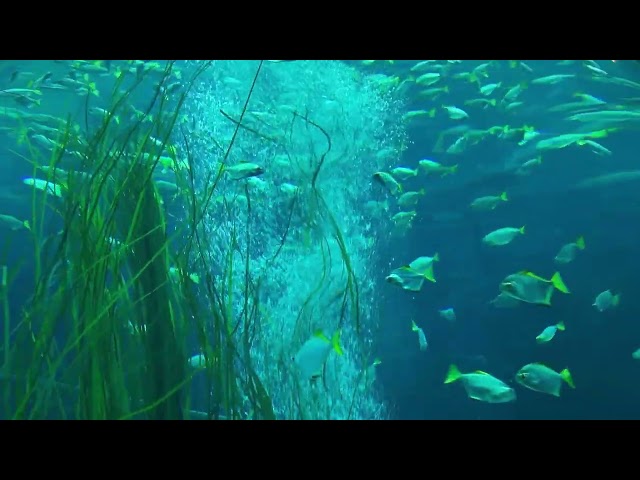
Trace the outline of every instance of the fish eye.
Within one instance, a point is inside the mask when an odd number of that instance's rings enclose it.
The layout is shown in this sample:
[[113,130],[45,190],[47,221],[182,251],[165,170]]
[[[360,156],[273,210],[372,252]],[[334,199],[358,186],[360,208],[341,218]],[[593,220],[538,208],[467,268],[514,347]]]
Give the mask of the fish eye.
[[525,379],[528,375],[528,374],[524,372],[520,372],[519,374],[518,372],[518,377],[521,379]]

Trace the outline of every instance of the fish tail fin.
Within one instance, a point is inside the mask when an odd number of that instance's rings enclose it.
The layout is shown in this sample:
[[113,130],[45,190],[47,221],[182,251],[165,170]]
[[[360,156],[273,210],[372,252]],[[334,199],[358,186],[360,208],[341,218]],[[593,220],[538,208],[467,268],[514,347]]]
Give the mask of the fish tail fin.
[[560,321],[556,326],[559,331],[565,331],[565,325],[563,321]]
[[462,377],[462,373],[459,370],[456,365],[452,364],[451,364],[448,370],[447,375],[444,382],[445,384],[452,383],[456,381]]
[[568,368],[564,368],[560,373],[560,374],[562,378],[570,387],[575,389],[576,388],[574,383],[570,372]]
[[433,266],[432,263],[424,273],[423,275],[424,277],[425,278],[430,281],[436,283],[433,270]]
[[600,129],[602,130],[595,131],[588,135],[588,138],[603,138],[608,136],[609,132],[609,130],[607,129]]
[[525,232],[525,226],[522,226],[519,230],[520,234],[523,234],[524,236]]
[[341,330],[337,330],[333,335],[331,341],[333,349],[335,350],[338,355],[342,356],[344,353],[340,343],[341,334]]
[[507,192],[502,192],[500,196],[500,198],[501,200],[507,202],[505,201],[509,201],[508,200]]
[[23,222],[23,226],[28,230],[31,230],[31,228],[30,224],[28,220],[26,220]]
[[585,246],[585,241],[583,236],[579,236],[576,241],[576,245],[580,250],[584,250],[586,245]]
[[436,252],[433,257],[433,261],[439,261],[440,259],[439,254],[440,253]]
[[620,302],[620,298],[621,294],[619,293],[612,297],[612,306],[618,306],[619,302]]
[[412,320],[412,328],[411,326],[412,331],[416,332],[420,329],[419,328],[416,324],[415,321]]
[[563,293],[569,294],[570,292],[566,285],[565,284],[559,272],[555,272],[551,279],[551,281],[552,285],[558,290],[562,292]]

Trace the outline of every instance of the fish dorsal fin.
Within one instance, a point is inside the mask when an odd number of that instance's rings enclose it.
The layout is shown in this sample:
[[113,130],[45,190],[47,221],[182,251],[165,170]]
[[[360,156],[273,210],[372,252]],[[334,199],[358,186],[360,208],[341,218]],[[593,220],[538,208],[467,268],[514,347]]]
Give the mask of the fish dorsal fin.
[[484,375],[491,375],[486,372],[479,370],[477,370],[473,373]]
[[331,341],[329,340],[321,329],[314,331],[313,336],[313,337],[321,339],[327,341],[327,342]]
[[530,271],[524,270],[519,274],[538,280],[542,282],[549,283],[549,280],[543,278]]

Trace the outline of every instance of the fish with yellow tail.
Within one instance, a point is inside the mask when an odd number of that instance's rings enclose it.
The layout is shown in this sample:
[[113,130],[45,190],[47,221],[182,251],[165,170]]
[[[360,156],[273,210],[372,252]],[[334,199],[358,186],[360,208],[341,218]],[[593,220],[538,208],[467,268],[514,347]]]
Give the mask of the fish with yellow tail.
[[461,373],[456,365],[450,365],[444,384],[454,383],[459,380],[461,381],[469,398],[480,401],[490,403],[506,403],[516,401],[516,395],[515,390],[499,379],[483,371],[476,371],[472,373]]
[[426,336],[422,328],[418,327],[416,323],[412,320],[412,331],[416,332],[418,334],[419,346],[419,347],[421,351],[426,351],[428,347],[428,343],[426,337]]
[[554,291],[558,290],[563,293],[568,294],[570,293],[558,271],[549,279],[545,279],[529,271],[522,271],[517,273],[509,275],[501,282],[499,288],[501,293],[512,297],[522,302],[547,306],[551,306],[551,299]]
[[554,259],[555,262],[559,264],[566,264],[572,262],[576,257],[578,252],[586,248],[585,241],[583,236],[579,236],[574,242],[563,245],[558,253]]
[[322,370],[331,352],[335,351],[338,355],[342,356],[344,352],[340,344],[341,331],[339,330],[334,333],[331,339],[326,336],[323,331],[318,330],[305,342],[292,359],[298,367],[303,378],[310,380],[314,380],[322,376]]
[[522,367],[515,375],[515,380],[524,387],[534,391],[547,394],[558,397],[560,396],[561,389],[563,382],[568,384],[572,388],[576,388],[570,372],[566,367],[559,373],[541,363],[532,363]]

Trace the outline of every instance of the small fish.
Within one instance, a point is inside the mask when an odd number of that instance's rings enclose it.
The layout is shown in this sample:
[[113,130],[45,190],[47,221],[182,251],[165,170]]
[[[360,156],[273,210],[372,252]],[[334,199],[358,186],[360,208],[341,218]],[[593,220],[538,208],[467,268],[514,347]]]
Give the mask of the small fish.
[[392,219],[396,225],[396,226],[401,227],[406,227],[410,226],[412,222],[417,215],[417,211],[411,211],[407,212],[399,212],[392,216]]
[[[208,364],[206,356],[203,354],[194,355],[188,359],[188,365],[192,368],[198,370],[206,368]],[[210,359],[210,360],[213,365],[213,359]]]
[[477,198],[471,202],[470,207],[475,210],[492,210],[496,208],[501,202],[508,202],[507,192],[504,192],[497,196],[485,196]]
[[561,264],[566,264],[572,262],[575,258],[578,251],[585,249],[585,241],[583,236],[579,236],[575,242],[566,244],[562,247],[554,259],[555,262]]
[[456,319],[456,315],[454,309],[450,307],[445,309],[439,310],[439,313],[441,317],[450,322],[454,322]]
[[288,195],[293,195],[297,193],[299,188],[299,187],[289,183],[284,183],[280,185],[280,190],[284,193]]
[[63,197],[63,187],[59,185],[45,180],[33,178],[26,178],[22,181],[25,185],[32,186],[37,189],[44,191],[49,194],[58,197]]
[[509,227],[502,228],[491,232],[485,236],[482,240],[485,244],[492,246],[504,246],[510,243],[514,240],[516,236],[525,234],[525,226],[519,228]]
[[[169,272],[169,276],[174,280],[178,280],[180,277],[180,271],[175,267],[170,267]],[[187,275],[187,276],[193,283],[198,284],[200,283],[199,275],[197,274],[192,273]]]
[[503,98],[503,101],[510,102],[511,102],[515,101],[520,94],[528,87],[525,83],[521,83],[517,85],[516,85],[508,90]]
[[130,321],[128,321],[128,329],[130,334],[134,335],[138,335],[142,333],[146,333],[147,329],[146,325],[142,324],[141,326],[136,326],[135,324]]
[[599,312],[603,312],[611,308],[617,307],[619,303],[620,299],[620,294],[613,295],[610,290],[606,290],[597,295],[592,306],[594,306]]
[[636,121],[640,120],[640,111],[626,110],[602,110],[598,111],[578,113],[566,118],[571,121],[588,122],[617,123],[631,121]]
[[392,168],[391,173],[395,179],[396,178],[402,181],[406,180],[409,178],[417,176],[418,172],[417,169],[412,169],[404,167],[397,167],[393,169]]
[[586,133],[578,133],[564,134],[548,138],[538,141],[535,147],[539,151],[565,148],[572,145],[590,138],[600,138],[608,135],[608,129]]
[[402,185],[396,181],[394,177],[390,174],[386,172],[377,172],[373,174],[373,179],[378,183],[385,187],[393,196],[403,191]]
[[175,193],[178,191],[178,187],[175,183],[163,180],[155,180],[154,183],[160,192],[169,193]]
[[239,180],[260,175],[261,175],[265,172],[263,168],[256,164],[248,162],[243,162],[231,167],[225,167],[225,171],[228,176],[233,180]]
[[430,86],[436,83],[441,79],[441,75],[439,73],[429,72],[431,73],[426,73],[420,76],[415,80],[416,84],[426,86]]
[[420,290],[425,279],[435,283],[436,282],[433,270],[433,263],[440,260],[437,252],[433,257],[423,256],[416,259],[409,264],[393,270],[390,275],[386,277],[386,281],[392,284],[400,286],[405,290],[416,292]]
[[440,173],[442,176],[454,173],[457,171],[458,165],[445,166],[435,161],[427,159],[419,160],[419,166],[423,172],[427,174],[434,173]]
[[518,143],[519,147],[524,145],[533,139],[540,135],[541,134],[532,127],[529,127],[525,126],[522,130],[522,138]]
[[43,147],[52,150],[55,148],[59,148],[62,146],[61,145],[54,141],[41,134],[36,134],[31,136],[31,139]]
[[[449,86],[445,86],[440,88],[433,88],[422,90],[418,92],[417,96],[421,98],[427,98],[434,99],[438,96],[444,93],[449,93]],[[435,109],[434,112],[435,114]]]
[[528,160],[521,164],[515,172],[517,175],[524,176],[529,175],[534,168],[542,164],[542,157],[540,154],[538,157]]
[[515,375],[515,380],[521,385],[534,391],[559,397],[563,381],[567,383],[571,388],[575,388],[575,386],[569,370],[566,368],[559,373],[540,363],[531,363],[521,368]]
[[558,324],[546,327],[536,338],[537,343],[544,343],[548,342],[553,339],[557,331],[565,331],[565,326],[563,322],[559,322]]
[[551,75],[537,78],[531,81],[531,84],[538,85],[553,85],[568,79],[574,78],[577,76],[574,74],[557,74],[555,75]]
[[426,351],[428,347],[428,345],[426,337],[422,328],[418,327],[414,321],[412,321],[412,331],[417,332],[418,336],[419,343],[419,347],[421,351]]
[[0,89],[0,97],[14,97],[18,96],[37,95],[41,96],[43,94],[40,90],[21,88],[14,88],[10,89]]
[[518,273],[509,275],[502,281],[499,288],[501,292],[523,302],[528,303],[547,306],[551,306],[551,300],[553,293],[556,289],[566,294],[570,293],[558,271],[548,280],[528,271],[523,271]]
[[483,95],[487,96],[491,95],[494,91],[502,85],[501,81],[498,83],[488,84],[480,88],[480,93]]
[[112,118],[113,118],[116,124],[120,124],[120,119],[118,115],[114,115],[108,111],[102,108],[96,107],[90,107],[89,109],[89,113],[93,115],[102,117],[103,119]]
[[425,60],[417,63],[413,66],[410,69],[411,72],[414,72],[426,69],[428,69],[434,65],[432,64],[436,61],[434,60]]
[[517,400],[515,390],[499,379],[483,371],[478,371],[471,373],[461,373],[456,365],[450,365],[444,384],[448,384],[456,381],[461,380],[469,398],[489,403],[505,403]]
[[28,220],[22,221],[10,215],[0,214],[0,222],[8,226],[13,231],[24,229],[30,230],[30,225]]
[[405,122],[419,118],[423,117],[427,117],[431,118],[435,117],[436,111],[435,107],[429,111],[425,110],[416,110],[410,111],[404,114],[402,118]]
[[382,363],[380,359],[376,358],[371,365],[368,366],[364,371],[364,375],[365,379],[364,382],[368,387],[372,386],[376,379],[376,367]]
[[407,192],[401,195],[398,199],[398,204],[402,207],[408,207],[416,205],[420,197],[425,195],[425,190],[424,188],[417,192]]
[[338,355],[343,356],[343,351],[340,342],[341,331],[336,331],[331,340],[326,337],[322,331],[316,331],[311,338],[306,341],[292,359],[295,364],[299,367],[301,374],[305,379],[313,380],[319,378],[322,374],[323,367],[331,351],[335,351]]
[[[464,152],[467,147],[468,143],[468,137],[464,135],[455,140],[455,142],[446,149],[446,153],[451,154],[460,154]],[[454,172],[449,172],[452,173]]]
[[109,69],[105,66],[102,66],[102,61],[84,62],[76,61],[71,64],[71,68],[81,72],[101,74],[105,75],[109,73]]
[[580,140],[575,143],[580,146],[586,146],[590,147],[592,151],[598,155],[603,156],[611,156],[613,152],[602,145],[594,141],[590,140]]
[[444,106],[443,104],[443,108],[447,111],[449,118],[455,120],[459,120],[469,118],[469,115],[463,110],[457,107],[453,106]]
[[496,106],[497,102],[496,99],[478,98],[476,99],[471,99],[464,102],[464,104],[468,106],[479,107],[485,109],[489,107],[490,106]]

